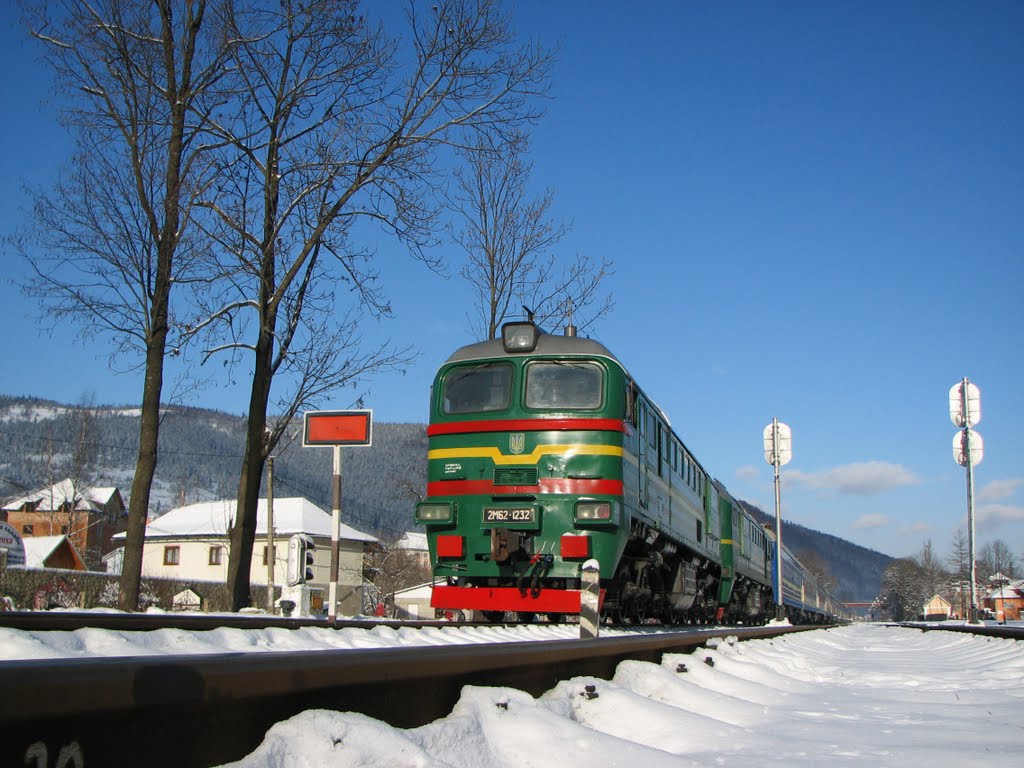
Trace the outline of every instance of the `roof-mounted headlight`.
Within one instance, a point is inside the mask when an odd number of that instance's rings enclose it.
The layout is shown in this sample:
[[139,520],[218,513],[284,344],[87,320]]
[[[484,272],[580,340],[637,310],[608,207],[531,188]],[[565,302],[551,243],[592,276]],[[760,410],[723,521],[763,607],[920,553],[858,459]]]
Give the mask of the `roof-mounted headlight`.
[[504,350],[508,352],[530,352],[535,349],[539,333],[537,325],[527,322],[515,322],[502,325],[502,335]]

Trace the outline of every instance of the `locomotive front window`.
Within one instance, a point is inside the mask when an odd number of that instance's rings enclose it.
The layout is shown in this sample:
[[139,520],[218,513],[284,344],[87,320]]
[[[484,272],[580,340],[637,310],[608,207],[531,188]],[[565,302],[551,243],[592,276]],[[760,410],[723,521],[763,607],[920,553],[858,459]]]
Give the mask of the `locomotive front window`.
[[444,378],[443,391],[443,411],[447,414],[457,414],[505,410],[510,406],[512,385],[512,366],[506,363],[493,363],[458,367],[449,371]]
[[603,387],[603,372],[600,366],[591,363],[565,362],[538,362],[530,364],[526,370],[526,381],[525,404],[527,408],[560,410],[569,409],[597,409],[601,407]]

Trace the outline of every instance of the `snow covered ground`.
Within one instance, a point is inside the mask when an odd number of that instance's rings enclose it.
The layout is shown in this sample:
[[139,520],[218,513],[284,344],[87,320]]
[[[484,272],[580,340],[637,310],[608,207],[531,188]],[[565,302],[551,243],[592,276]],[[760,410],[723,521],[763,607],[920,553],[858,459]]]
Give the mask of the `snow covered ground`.
[[[240,768],[343,766],[514,768],[565,766],[653,768],[660,766],[845,766],[1024,766],[1024,642],[871,624],[859,625],[800,633],[770,640],[715,643],[716,648],[666,656],[661,663],[623,662],[612,681],[581,677],[565,681],[539,698],[513,689],[466,687],[451,715],[422,727],[405,730],[353,713],[308,711],[273,727],[260,747],[236,765]],[[0,629],[0,648],[5,658],[351,648],[404,645],[533,640],[576,637],[576,627],[537,625],[523,627],[342,630],[220,630],[202,633],[172,631],[125,633],[97,630],[33,633]]]
[[[250,768],[317,766],[447,766],[519,768],[546,766],[787,766],[944,766],[1024,765],[1024,646],[1019,641],[981,638],[965,634],[863,625],[789,635],[780,639],[721,644],[715,649],[664,657],[662,664],[623,662],[612,681],[582,678],[565,681],[539,698],[511,689],[467,687],[450,716],[417,729],[404,730],[352,713],[309,711],[273,727],[260,747],[236,766]],[[586,685],[593,685],[596,696],[586,696]]]
[[436,628],[393,628],[383,625],[369,629],[337,629],[322,627],[247,629],[223,628],[206,631],[163,629],[148,631],[129,631],[86,628],[69,631],[24,631],[0,627],[0,659],[57,658],[108,656],[137,656],[204,653],[275,652],[382,648],[396,646],[421,646],[474,643],[537,641],[549,639],[575,639],[579,637],[579,626],[542,624],[527,625],[464,627],[453,625]]

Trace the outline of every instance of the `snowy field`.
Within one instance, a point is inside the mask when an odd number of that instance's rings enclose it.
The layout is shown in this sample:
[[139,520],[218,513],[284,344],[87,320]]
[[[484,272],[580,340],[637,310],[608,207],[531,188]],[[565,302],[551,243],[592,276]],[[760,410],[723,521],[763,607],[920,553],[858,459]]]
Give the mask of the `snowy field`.
[[[1024,766],[1024,642],[868,624],[739,643],[711,641],[715,648],[665,656],[661,664],[623,662],[612,681],[584,677],[565,681],[539,698],[514,689],[467,687],[451,715],[422,727],[405,730],[353,713],[308,711],[273,727],[260,747],[235,766],[247,768],[338,766],[513,768],[560,766],[655,768],[659,766],[847,766]],[[0,655],[7,659],[202,653],[320,650],[577,638],[577,626],[536,625],[504,627],[387,628],[334,630],[325,628],[245,630],[123,632],[89,629],[66,632],[27,632],[0,628]]]

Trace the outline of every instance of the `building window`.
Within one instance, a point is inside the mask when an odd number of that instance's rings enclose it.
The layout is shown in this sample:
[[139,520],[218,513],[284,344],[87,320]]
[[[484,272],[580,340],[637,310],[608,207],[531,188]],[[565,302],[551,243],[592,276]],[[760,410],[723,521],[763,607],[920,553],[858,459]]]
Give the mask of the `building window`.
[[164,565],[178,565],[180,558],[180,546],[165,546],[164,551]]
[[219,566],[222,562],[222,547],[218,546],[211,546],[209,550],[209,565],[214,566]]
[[26,535],[33,535],[33,524],[23,524],[22,529],[22,533]]

